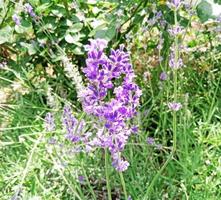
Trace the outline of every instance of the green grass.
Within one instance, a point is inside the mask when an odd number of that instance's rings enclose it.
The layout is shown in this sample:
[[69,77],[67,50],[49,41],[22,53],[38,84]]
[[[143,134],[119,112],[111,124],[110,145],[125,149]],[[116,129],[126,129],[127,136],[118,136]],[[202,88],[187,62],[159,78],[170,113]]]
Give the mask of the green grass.
[[[48,110],[34,94],[21,96],[16,101],[12,101],[13,106],[1,104],[2,124],[4,123],[4,119],[8,119],[8,126],[0,129],[1,140],[0,153],[1,164],[0,173],[0,196],[2,200],[13,198],[17,194],[24,199],[98,199],[106,198],[107,194],[105,173],[104,152],[100,150],[89,154],[82,154],[70,153],[72,145],[64,139],[62,131],[58,130],[53,133],[46,133],[42,127],[43,121],[42,117]],[[201,82],[201,77],[193,73],[195,81],[197,77],[195,89],[189,90],[185,100],[183,109],[178,113],[177,130],[177,150],[165,168],[154,181],[152,190],[146,198],[153,200],[164,199],[217,200],[221,198],[220,188],[221,184],[220,178],[221,172],[220,147],[221,143],[220,102],[220,89],[219,76],[204,89]],[[164,101],[166,90],[159,91],[155,90],[153,98],[141,107],[138,119],[140,126],[140,131],[138,135],[133,135],[130,140],[123,155],[130,161],[130,167],[123,175],[127,194],[138,200],[142,200],[152,181],[170,155],[172,144],[172,115],[168,111]],[[107,159],[112,199],[120,198],[125,199],[120,175],[112,168],[110,159]],[[146,144],[146,137],[155,137],[157,143],[163,145],[162,149]],[[48,140],[53,136],[59,142],[54,145],[48,144]],[[80,183],[78,179],[81,175],[85,177],[84,184]],[[144,95],[149,94],[149,89],[145,88]],[[149,109],[148,114],[144,113]]]
[[[199,30],[191,30],[197,37],[187,41],[195,47],[202,45],[206,46],[206,52],[180,52],[178,43],[183,42],[180,37],[169,38],[167,30],[157,30],[164,31],[164,36],[167,40],[163,51],[159,55],[165,55],[165,61],[154,67],[146,61],[146,57],[156,56],[155,44],[158,39],[154,32],[156,27],[149,30],[151,39],[144,37],[145,45],[140,38],[141,32],[133,33],[134,39],[131,45],[132,59],[137,76],[137,82],[143,92],[137,117],[134,121],[139,125],[139,133],[132,135],[122,154],[130,163],[130,167],[124,173],[118,173],[111,165],[111,158],[107,151],[100,149],[90,153],[77,153],[74,144],[66,140],[60,124],[63,105],[68,102],[72,105],[73,111],[78,119],[85,118],[90,127],[97,119],[89,117],[82,112],[81,104],[77,100],[75,87],[58,62],[57,54],[66,56],[66,50],[69,57],[73,56],[79,68],[84,65],[84,56],[72,55],[70,50],[73,44],[65,45],[64,49],[53,42],[56,35],[52,37],[50,31],[44,29],[39,25],[33,28],[44,30],[41,34],[52,43],[41,52],[38,48],[39,56],[29,56],[24,48],[16,58],[10,58],[8,71],[0,69],[0,94],[5,94],[6,100],[0,96],[0,200],[106,200],[126,200],[130,196],[135,200],[221,200],[221,86],[220,55],[219,51],[209,44],[210,37],[216,37],[208,32],[204,33]],[[175,42],[176,60],[181,56],[185,58],[186,67],[173,72],[167,67],[169,48],[174,38]],[[53,112],[58,126],[55,132],[46,132],[44,128],[44,116],[48,111]],[[183,106],[181,110],[176,113],[169,111],[167,103],[173,101],[181,102]],[[52,94],[56,101],[56,107],[51,109],[47,102],[47,90],[49,86],[53,89]],[[168,80],[159,83],[159,75],[162,70],[170,71]],[[147,144],[147,137],[155,137],[155,145]],[[150,72],[151,78],[145,81],[142,74],[146,71]],[[53,77],[45,71],[50,65],[54,71]],[[22,83],[21,89],[15,89],[13,83]],[[125,38],[123,34],[118,41],[111,41],[114,45]],[[66,2],[64,3],[68,18],[70,14]],[[52,137],[56,140],[55,144],[50,143]],[[83,183],[79,179],[79,175],[84,177]],[[134,28],[134,20],[129,28]],[[189,20],[187,28],[192,28]],[[137,68],[141,63],[141,71]],[[175,23],[178,23],[176,17],[175,12]],[[141,18],[139,14],[134,18]]]

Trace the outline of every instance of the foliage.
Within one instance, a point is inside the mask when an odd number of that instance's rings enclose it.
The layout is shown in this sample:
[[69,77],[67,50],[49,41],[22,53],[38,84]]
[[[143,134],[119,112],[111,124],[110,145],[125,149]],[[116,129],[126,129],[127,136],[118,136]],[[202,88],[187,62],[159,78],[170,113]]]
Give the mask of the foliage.
[[[221,108],[221,73],[220,69],[221,55],[221,46],[220,35],[221,25],[220,0],[185,1],[125,0],[124,1],[112,0],[101,1],[97,0],[43,0],[15,1],[0,1],[0,161],[0,199],[44,199],[48,200],[61,199],[99,199],[120,199],[149,200],[165,199],[216,200],[221,198],[220,188],[221,162],[220,158]],[[125,133],[117,142],[104,141],[107,137],[114,141],[113,133],[118,133],[123,126]],[[103,41],[107,47],[101,61],[98,55],[100,46],[94,41]],[[138,107],[135,90],[131,89],[133,85],[143,90]],[[116,171],[111,165],[117,166],[119,153],[124,170]],[[121,76],[113,75],[111,66],[120,66]],[[97,134],[93,143],[102,148],[94,150],[88,138]],[[113,150],[113,144],[119,144],[117,154],[109,154],[107,150]],[[125,44],[125,49],[130,55],[130,60],[126,59],[121,44]],[[127,134],[126,127],[134,128],[134,134]],[[133,109],[133,114],[129,115],[124,108]],[[95,92],[102,92],[105,87],[105,95],[99,95]],[[127,71],[125,65],[129,68],[133,65],[133,71]],[[96,79],[89,75],[93,75],[96,68]],[[98,144],[97,139],[105,139]],[[87,53],[90,44],[92,49]],[[122,81],[127,83],[121,87]],[[101,134],[99,130],[107,130]],[[118,130],[112,132],[113,127]],[[117,96],[117,101],[112,100]],[[86,97],[90,96],[90,102]],[[123,86],[125,90],[120,90]]]

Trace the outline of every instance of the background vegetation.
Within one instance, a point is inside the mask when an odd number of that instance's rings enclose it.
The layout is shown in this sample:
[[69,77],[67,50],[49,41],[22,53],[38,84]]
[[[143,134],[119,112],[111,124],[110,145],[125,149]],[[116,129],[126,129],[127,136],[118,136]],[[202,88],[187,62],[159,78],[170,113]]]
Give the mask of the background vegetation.
[[[131,56],[131,60],[137,76],[136,81],[143,93],[136,121],[139,126],[139,133],[131,136],[123,155],[130,163],[130,167],[123,173],[124,181],[117,171],[112,167],[110,159],[108,169],[112,199],[156,200],[161,199],[217,200],[221,199],[221,75],[220,67],[221,53],[221,2],[205,0],[199,1],[181,1],[182,5],[176,10],[169,1],[141,0],[106,1],[92,0],[80,0],[72,1],[48,0],[16,1],[6,0],[0,2],[0,199],[49,200],[67,199],[98,200],[107,199],[107,192],[104,161],[104,153],[101,149],[89,154],[77,153],[73,144],[65,139],[62,127],[58,125],[56,131],[50,132],[46,131],[44,125],[44,118],[47,112],[53,112],[57,124],[59,124],[63,106],[68,103],[72,106],[74,115],[78,118],[82,118],[83,114],[81,103],[77,100],[76,84],[74,80],[74,74],[79,73],[85,83],[86,81],[81,69],[85,66],[86,53],[84,46],[93,38],[102,38],[108,41],[108,51],[112,48],[117,48],[121,44],[125,44]],[[183,62],[182,68],[176,70],[177,80],[174,80],[174,73],[169,64],[174,47]],[[182,108],[176,114],[176,120],[174,125],[174,113],[169,110],[167,104],[175,99],[182,104]],[[34,16],[29,13],[25,6],[28,2],[33,8]],[[64,59],[70,59],[72,69],[65,66]],[[179,24],[181,30],[175,35],[173,27]],[[84,116],[88,124],[93,123],[90,117]],[[168,74],[166,79],[160,77],[162,72]],[[21,23],[16,23],[14,14],[18,17]],[[174,139],[174,129],[176,134]]]

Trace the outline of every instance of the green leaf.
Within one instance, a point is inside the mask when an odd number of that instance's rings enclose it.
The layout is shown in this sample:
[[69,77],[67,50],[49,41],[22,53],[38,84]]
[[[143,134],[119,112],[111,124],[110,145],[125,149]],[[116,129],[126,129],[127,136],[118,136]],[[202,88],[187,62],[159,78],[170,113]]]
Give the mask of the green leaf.
[[113,26],[109,27],[108,29],[106,28],[99,30],[97,30],[95,34],[95,38],[100,38],[105,39],[109,41],[113,39],[116,33],[116,28]]
[[76,44],[78,46],[82,46],[81,42],[80,44],[79,42],[81,38],[81,35],[77,34],[73,35],[69,34],[66,34],[65,37],[66,42],[73,44]]
[[81,23],[75,23],[75,24],[71,26],[68,30],[69,32],[73,33],[77,33],[83,28],[83,24]]
[[7,26],[1,29],[0,30],[0,44],[2,44],[8,42],[10,43],[13,42],[13,29],[9,26]]
[[51,3],[45,3],[41,5],[36,8],[36,11],[39,13],[41,13],[49,10],[47,9],[53,4]]
[[84,53],[80,47],[76,47],[71,51],[76,55],[80,55],[84,54]]
[[33,55],[33,54],[37,53],[37,49],[36,49],[34,44],[24,43],[26,42],[22,42],[19,44],[22,44],[20,45],[26,48],[27,48],[28,52],[29,55]]
[[18,33],[22,33],[29,32],[29,34],[32,30],[32,25],[29,21],[25,20],[22,20],[21,24],[19,25],[15,25],[15,31]]
[[209,3],[205,0],[204,0],[200,2],[197,7],[197,14],[200,19],[202,22],[206,22],[208,19],[212,17],[212,7],[210,3]]
[[54,14],[56,16],[60,18],[66,16],[66,12],[65,8],[61,5],[57,5],[52,7],[54,8],[51,10],[52,14]]
[[215,19],[219,16],[221,15],[221,5],[214,3],[214,1],[210,0],[202,0],[197,6],[197,14],[201,21],[204,22],[205,22],[210,19]]

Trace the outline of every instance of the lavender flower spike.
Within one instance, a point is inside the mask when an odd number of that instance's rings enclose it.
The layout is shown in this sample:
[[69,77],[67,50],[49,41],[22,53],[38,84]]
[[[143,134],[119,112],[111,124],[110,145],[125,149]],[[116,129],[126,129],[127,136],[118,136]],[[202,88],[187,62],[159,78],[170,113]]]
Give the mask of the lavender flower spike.
[[[98,131],[96,136],[90,143],[89,147],[94,146],[104,148],[108,148],[112,157],[112,165],[119,171],[123,171],[127,169],[130,164],[119,156],[127,143],[129,137],[133,132],[137,132],[137,129],[134,125],[130,126],[126,123],[136,115],[136,110],[139,105],[139,99],[142,93],[138,86],[134,81],[135,75],[130,60],[129,54],[124,51],[124,46],[120,45],[119,49],[115,50],[112,49],[109,56],[106,55],[104,51],[107,46],[107,41],[102,39],[98,39],[94,40],[90,40],[90,44],[85,47],[88,52],[88,57],[86,61],[86,66],[83,71],[88,80],[88,84],[81,96],[84,111],[88,114],[95,116],[105,127],[99,129],[103,131]],[[108,101],[107,95],[109,90],[112,90],[115,96]],[[117,79],[122,80],[122,85],[115,87],[114,83]]]
[[173,3],[176,8],[179,7],[180,3],[181,5],[181,0],[172,0]]
[[55,125],[54,118],[52,114],[52,112],[51,114],[50,112],[46,114],[45,121],[45,127],[46,131],[50,131],[48,132],[53,131],[55,130]]
[[165,72],[161,72],[160,76],[160,80],[163,81],[167,80],[167,73]]
[[155,139],[151,137],[148,137],[147,139],[147,143],[150,145],[154,145],[155,143]]
[[34,18],[35,16],[36,18],[36,15],[34,11],[33,10],[33,6],[32,8],[31,4],[27,3],[24,5],[26,11],[30,16]]
[[182,108],[182,104],[177,102],[172,102],[168,103],[168,105],[169,109],[173,111],[177,111],[181,109]]
[[12,17],[12,18],[15,23],[15,24],[19,26],[21,23],[19,16],[16,14],[15,13]]

